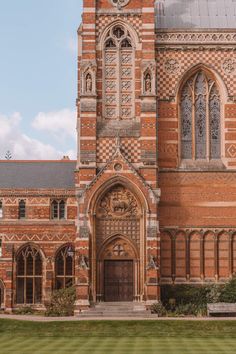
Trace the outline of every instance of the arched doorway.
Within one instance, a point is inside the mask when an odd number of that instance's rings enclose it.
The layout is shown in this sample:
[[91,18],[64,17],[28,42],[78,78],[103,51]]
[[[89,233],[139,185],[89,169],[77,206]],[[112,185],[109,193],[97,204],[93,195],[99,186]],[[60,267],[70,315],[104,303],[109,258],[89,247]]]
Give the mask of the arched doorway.
[[117,183],[106,190],[97,201],[94,222],[93,253],[95,260],[93,264],[92,277],[94,281],[96,295],[94,297],[95,301],[129,301],[140,300],[143,289],[142,281],[144,277],[143,270],[144,257],[143,222],[143,210],[137,197],[127,187],[120,183]]
[[137,290],[138,266],[137,253],[133,244],[128,238],[120,235],[117,235],[108,240],[102,248],[99,258],[98,279],[99,281],[98,288],[103,295],[103,301],[109,302],[134,301]]

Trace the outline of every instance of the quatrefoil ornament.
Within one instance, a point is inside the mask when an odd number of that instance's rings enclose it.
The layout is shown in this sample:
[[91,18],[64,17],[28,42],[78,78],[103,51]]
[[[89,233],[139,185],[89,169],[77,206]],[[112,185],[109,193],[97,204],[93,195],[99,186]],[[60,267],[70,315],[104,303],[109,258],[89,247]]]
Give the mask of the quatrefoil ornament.
[[120,9],[128,4],[130,0],[111,0],[112,4],[118,8],[119,9]]

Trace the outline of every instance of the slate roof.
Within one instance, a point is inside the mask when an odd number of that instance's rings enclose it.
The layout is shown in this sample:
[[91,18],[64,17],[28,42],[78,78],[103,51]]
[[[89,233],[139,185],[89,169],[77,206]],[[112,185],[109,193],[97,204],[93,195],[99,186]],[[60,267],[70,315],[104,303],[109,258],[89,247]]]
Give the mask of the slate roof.
[[76,167],[76,161],[5,161],[0,161],[0,189],[16,188],[17,189],[40,189],[44,188],[49,189],[71,189],[75,188],[74,175],[74,171]]
[[156,29],[181,29],[185,28],[194,29],[236,29],[236,0],[156,0],[155,9],[156,7]]

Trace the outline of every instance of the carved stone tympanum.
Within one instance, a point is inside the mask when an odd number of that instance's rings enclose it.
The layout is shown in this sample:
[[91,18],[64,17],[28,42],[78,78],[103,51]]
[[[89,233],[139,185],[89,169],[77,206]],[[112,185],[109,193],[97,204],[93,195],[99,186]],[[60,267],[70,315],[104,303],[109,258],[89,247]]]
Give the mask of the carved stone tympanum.
[[115,187],[108,192],[100,201],[98,209],[98,213],[99,217],[114,217],[130,217],[138,215],[138,209],[137,202],[135,198],[131,192],[124,187],[120,185]]

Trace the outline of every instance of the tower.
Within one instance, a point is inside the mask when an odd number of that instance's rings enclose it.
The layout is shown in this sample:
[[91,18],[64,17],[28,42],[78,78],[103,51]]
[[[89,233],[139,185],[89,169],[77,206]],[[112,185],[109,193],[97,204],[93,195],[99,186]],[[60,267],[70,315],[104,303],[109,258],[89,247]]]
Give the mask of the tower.
[[78,33],[79,39],[78,78],[78,122],[77,126],[78,136],[78,157],[76,173],[76,191],[79,205],[78,212],[76,247],[78,258],[76,269],[76,278],[78,306],[88,306],[90,302],[103,301],[142,301],[147,302],[156,301],[159,297],[159,263],[160,255],[158,213],[158,204],[160,193],[158,188],[157,143],[156,65],[155,50],[155,29],[154,0],[84,0],[83,21]]

